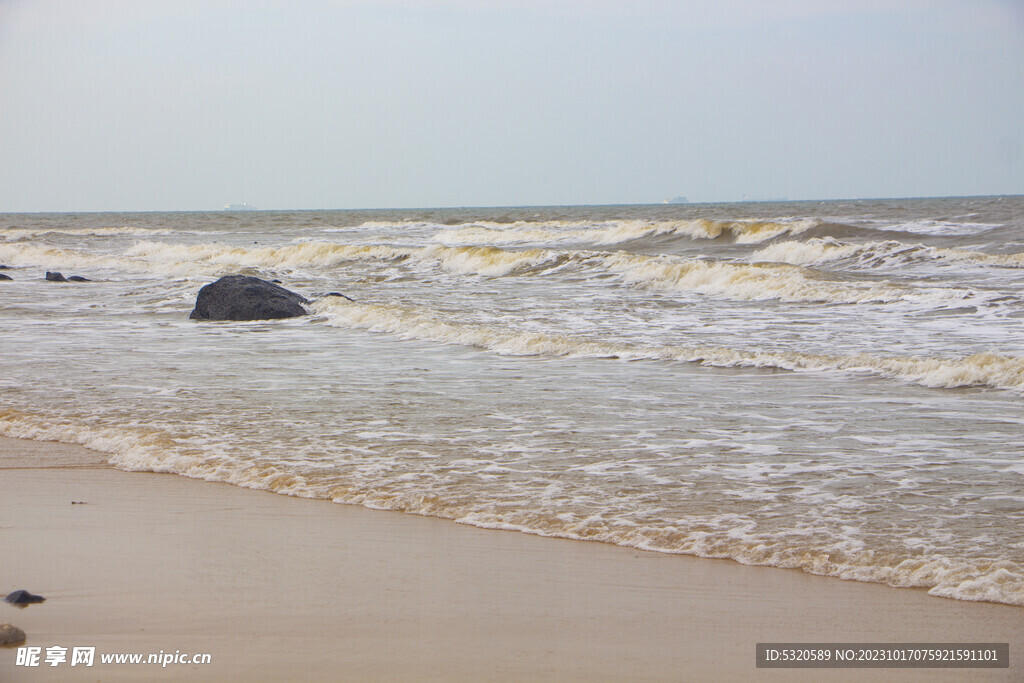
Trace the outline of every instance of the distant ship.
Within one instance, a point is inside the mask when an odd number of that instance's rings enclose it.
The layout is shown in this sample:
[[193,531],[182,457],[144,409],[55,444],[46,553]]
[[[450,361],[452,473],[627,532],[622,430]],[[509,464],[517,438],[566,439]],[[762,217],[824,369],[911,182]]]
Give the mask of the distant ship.
[[257,208],[246,203],[240,204],[225,204],[223,208],[226,211],[257,211]]

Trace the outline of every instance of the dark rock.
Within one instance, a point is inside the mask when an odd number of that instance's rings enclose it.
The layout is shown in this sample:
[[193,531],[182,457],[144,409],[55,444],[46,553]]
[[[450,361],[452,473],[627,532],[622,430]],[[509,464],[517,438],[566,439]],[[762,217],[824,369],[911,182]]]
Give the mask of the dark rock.
[[300,295],[277,285],[255,277],[239,275],[223,277],[199,290],[194,310],[190,314],[190,319],[207,320],[254,320],[287,318],[300,316],[308,314],[301,304],[308,302]]
[[86,278],[81,276],[74,275],[67,278],[68,281],[79,282],[90,282],[90,280]]
[[275,279],[270,282],[277,284],[282,284],[282,281],[278,280],[279,279]]
[[68,280],[59,272],[53,272],[47,271],[44,278],[48,281],[59,282],[65,282]]
[[347,299],[349,301],[356,301],[348,296],[338,292],[329,292],[324,296],[331,297],[339,297]]
[[9,266],[0,264],[0,270],[6,270],[10,268]]
[[30,604],[41,603],[45,601],[45,598],[41,596],[32,594],[25,590],[19,589],[7,595],[5,599],[8,603],[21,606]]
[[0,273],[0,280],[14,280],[11,277],[4,274]]
[[21,645],[26,641],[26,633],[21,629],[8,623],[0,624],[0,647],[13,647]]

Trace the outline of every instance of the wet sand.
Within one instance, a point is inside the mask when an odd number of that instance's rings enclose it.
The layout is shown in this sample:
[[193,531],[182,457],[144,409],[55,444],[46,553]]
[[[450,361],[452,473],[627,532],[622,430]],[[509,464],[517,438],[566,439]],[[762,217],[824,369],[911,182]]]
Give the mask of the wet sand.
[[[17,667],[14,649],[0,649],[0,681],[93,680],[277,681],[282,680],[689,680],[893,680],[897,681],[1020,680],[1024,675],[1024,608],[935,598],[925,592],[816,577],[797,572],[468,527],[443,520],[293,498],[162,474],[121,472],[106,465],[103,455],[77,446],[0,438],[0,593],[22,588],[46,596],[47,602],[22,609],[0,602],[0,621],[21,626],[34,646],[96,646],[95,666]],[[829,670],[755,669],[755,644],[759,642],[1010,642],[1011,669]],[[100,664],[99,653],[210,653],[212,664]]]

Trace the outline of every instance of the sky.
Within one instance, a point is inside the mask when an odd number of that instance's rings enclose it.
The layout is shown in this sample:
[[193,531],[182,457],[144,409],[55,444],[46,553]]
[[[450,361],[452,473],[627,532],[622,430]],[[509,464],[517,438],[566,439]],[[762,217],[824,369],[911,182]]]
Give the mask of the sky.
[[1006,0],[369,0],[0,0],[0,212],[216,210],[228,203],[247,203],[262,209],[319,209],[655,203],[680,195],[698,203],[750,199],[811,199],[1024,194],[1024,1]]

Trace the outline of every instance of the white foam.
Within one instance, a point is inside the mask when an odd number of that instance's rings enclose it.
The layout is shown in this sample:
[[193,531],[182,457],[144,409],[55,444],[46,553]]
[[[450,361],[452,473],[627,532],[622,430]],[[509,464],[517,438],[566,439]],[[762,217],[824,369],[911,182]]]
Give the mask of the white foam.
[[[574,501],[588,489],[573,490],[566,475],[533,492],[509,488],[507,477],[522,474],[538,476],[509,463],[475,458],[448,462],[449,472],[474,472],[474,482],[493,481],[512,497],[508,500],[434,494],[422,485],[426,479],[442,488],[449,479],[432,472],[393,471],[388,462],[372,463],[361,457],[357,479],[342,485],[328,472],[324,481],[306,476],[287,463],[239,459],[208,439],[177,438],[153,428],[92,426],[6,410],[0,411],[0,435],[76,443],[110,454],[112,463],[126,469],[162,471],[304,497],[318,497],[370,507],[441,517],[480,527],[516,530],[544,536],[597,541],[667,553],[731,559],[746,564],[791,568],[843,579],[884,583],[892,586],[928,588],[930,594],[964,600],[984,600],[1024,606],[1024,568],[1012,561],[958,557],[928,549],[938,539],[907,539],[885,550],[867,543],[859,526],[847,524],[828,532],[823,520],[810,519],[770,529],[759,523],[757,518],[744,513],[694,514],[673,522],[655,515],[666,511],[660,506],[640,506],[628,498],[605,500],[602,512],[591,512],[586,500]],[[790,487],[789,479],[803,473],[828,472],[822,464],[787,464],[781,483],[718,490],[716,494],[754,505],[777,505],[778,486]],[[587,478],[616,478],[621,475],[644,476],[651,467],[643,461],[605,459],[571,469]],[[814,510],[836,509],[854,513],[866,503],[843,495],[832,500],[806,501]],[[756,463],[744,471],[742,463],[730,473],[759,482]]]
[[876,223],[884,225],[886,230],[907,232],[939,236],[962,236],[978,234],[1001,226],[1001,224],[922,219],[918,220],[894,223],[883,221],[876,221]]
[[546,265],[557,265],[566,259],[555,252],[537,249],[521,251],[508,251],[490,247],[461,247],[455,248],[440,246],[431,246],[416,255],[420,258],[436,259],[444,270],[461,274],[474,274],[493,277],[505,276]]
[[797,235],[821,225],[819,221],[807,219],[779,218],[771,220],[719,220],[703,219],[681,220],[618,220],[595,223],[572,221],[520,222],[508,224],[481,222],[449,227],[438,232],[433,239],[442,244],[450,245],[577,244],[614,245],[650,237],[676,236],[694,239],[713,239],[730,236],[736,243],[759,243],[783,234]]
[[84,269],[97,268],[115,270],[131,270],[130,263],[115,256],[106,255],[56,247],[44,246],[33,243],[0,243],[0,261],[8,265],[17,266],[40,266],[48,268],[61,269],[79,268]]
[[74,268],[102,268],[175,277],[208,277],[249,268],[275,270],[330,270],[347,263],[366,261],[417,263],[436,266],[453,273],[495,277],[542,273],[567,263],[619,274],[624,283],[661,290],[690,292],[736,300],[756,301],[774,299],[790,302],[820,302],[841,304],[905,302],[930,307],[982,305],[992,297],[971,289],[934,286],[913,286],[881,281],[857,282],[828,279],[809,269],[786,264],[747,263],[613,252],[559,251],[542,249],[504,250],[491,246],[448,246],[408,247],[309,242],[279,246],[243,247],[212,243],[195,245],[140,241],[119,254],[105,254],[20,243],[0,244],[0,260],[13,265]]
[[[979,315],[933,316],[935,308],[985,300],[995,276],[977,286],[956,269],[929,270],[930,263],[959,263],[955,251],[879,241],[842,253],[842,265],[915,262],[933,280],[830,273],[796,265],[831,265],[848,245],[834,240],[790,241],[757,253],[785,255],[792,248],[794,265],[608,252],[590,245],[637,243],[646,253],[662,242],[720,237],[709,253],[741,253],[724,242],[762,244],[766,234],[788,238],[807,226],[780,218],[757,228],[748,222],[628,221],[495,223],[453,226],[411,221],[353,230],[324,242],[322,228],[279,224],[230,236],[234,243],[178,244],[150,238],[127,249],[121,239],[0,242],[0,261],[16,266],[91,267],[146,274],[125,286],[47,289],[40,305],[28,284],[14,287],[5,307],[9,329],[28,336],[9,353],[0,434],[81,443],[106,452],[119,468],[165,471],[284,493],[435,516],[481,526],[794,568],[836,577],[927,588],[937,595],[1021,604],[1021,570],[1009,527],[988,523],[1018,505],[1021,470],[1010,452],[1018,397],[998,392],[928,391],[896,382],[938,387],[985,386],[1024,394],[1024,363],[1011,339],[1020,302],[1015,285]],[[341,276],[362,286],[354,302],[324,298],[303,322],[198,325],[185,320],[198,284],[192,279],[168,284],[168,272],[196,278],[248,269],[289,270],[304,291],[321,291]],[[489,355],[346,330],[360,330],[538,359],[487,359]],[[702,369],[695,364],[833,374],[822,376]],[[245,371],[221,361],[241,354],[262,360]],[[621,358],[640,363],[576,361],[572,358]],[[65,351],[84,345],[94,350],[88,358]],[[446,231],[457,238],[450,244],[429,240]]]
[[823,239],[813,238],[806,241],[789,241],[772,244],[754,253],[747,259],[752,262],[773,262],[804,266],[821,265],[844,261],[849,261],[856,265],[867,267],[896,266],[919,262],[943,261],[953,263],[963,263],[1011,268],[1024,268],[1024,253],[1002,254],[991,254],[965,249],[934,248],[919,244],[910,245],[896,241],[870,242],[861,244],[845,243],[829,238]]
[[840,304],[905,302],[928,305],[964,305],[968,301],[980,302],[987,298],[974,290],[933,286],[914,287],[888,282],[844,282],[817,276],[811,271],[802,267],[783,264],[728,262],[668,256],[649,256],[615,252],[603,258],[601,265],[607,269],[620,274],[627,283],[644,285],[659,289],[690,291],[740,300],[761,300],[776,299],[789,302],[819,302]]
[[56,227],[24,228],[0,228],[0,235],[10,240],[15,240],[51,234],[78,236],[103,237],[144,236],[167,235],[177,232],[167,229],[159,229],[124,226],[122,227],[106,227],[84,228]]
[[805,353],[781,351],[754,351],[708,346],[646,346],[592,341],[565,334],[550,334],[534,331],[517,331],[512,328],[457,320],[450,315],[410,306],[354,303],[326,299],[314,303],[313,308],[332,325],[395,334],[410,338],[478,347],[509,355],[529,356],[536,355],[684,361],[719,367],[770,367],[798,371],[837,371],[864,372],[936,388],[983,386],[1024,392],[1024,356],[1011,357],[990,353],[980,353],[954,358],[898,357],[861,353],[846,355]]

